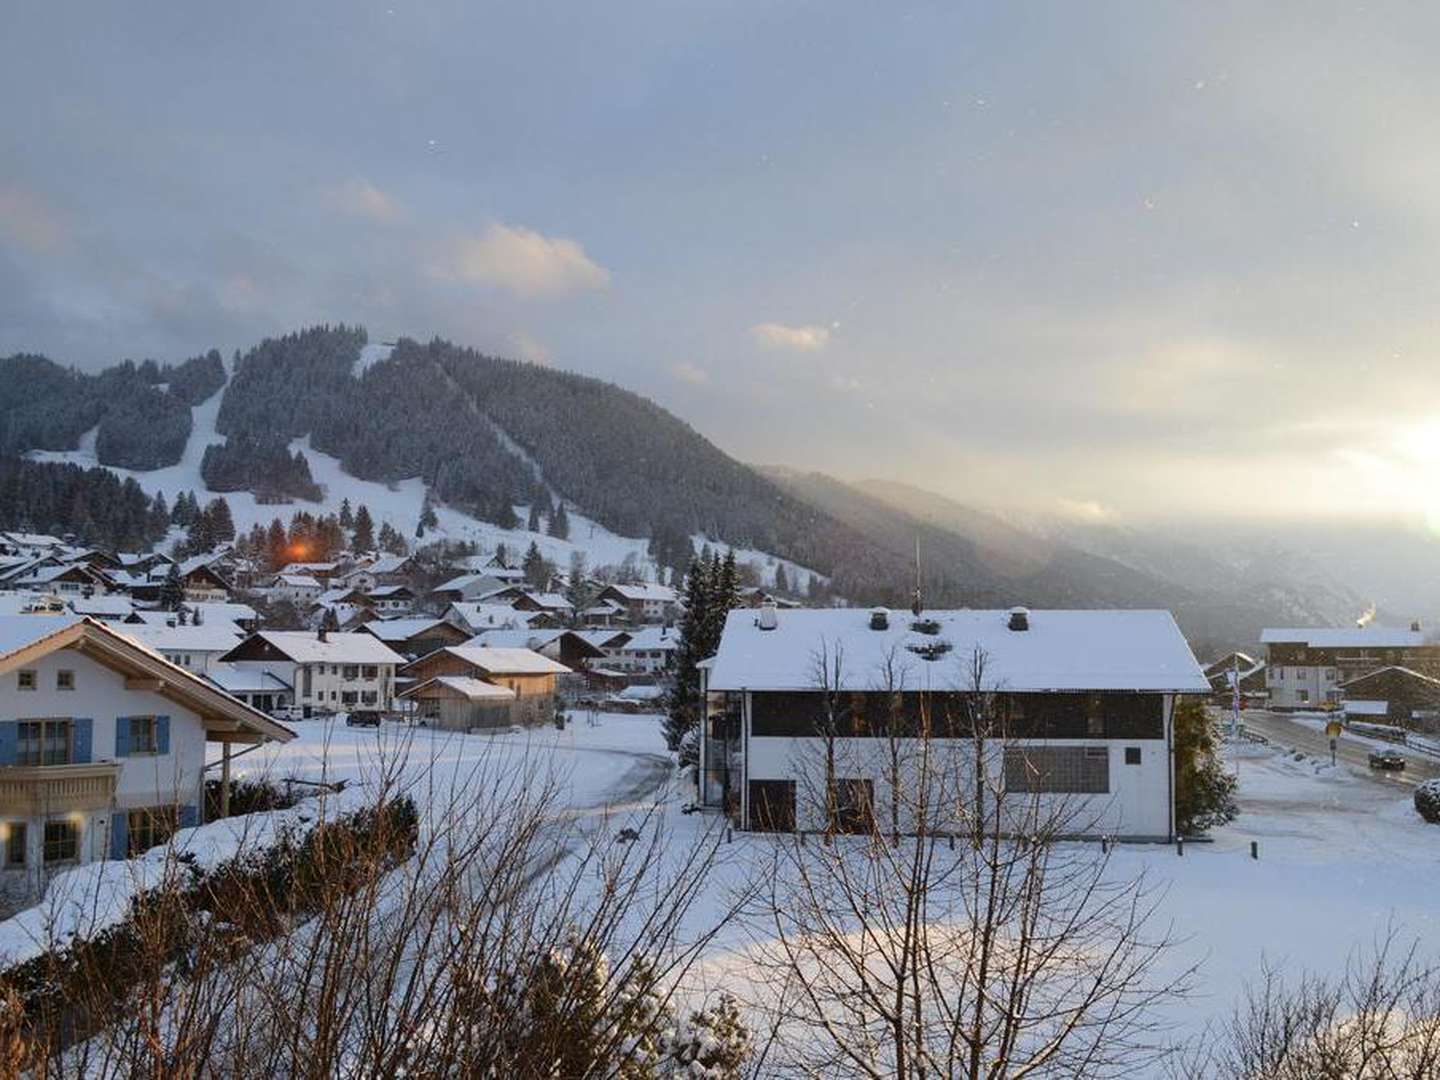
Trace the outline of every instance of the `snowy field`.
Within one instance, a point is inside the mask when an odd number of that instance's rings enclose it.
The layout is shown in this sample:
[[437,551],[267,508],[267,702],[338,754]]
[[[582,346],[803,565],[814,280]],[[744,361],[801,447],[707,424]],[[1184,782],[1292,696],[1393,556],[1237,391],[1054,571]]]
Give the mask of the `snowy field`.
[[[308,459],[313,480],[325,490],[324,504],[301,501],[280,505],[259,504],[250,492],[224,492],[238,532],[247,532],[256,523],[267,525],[277,516],[286,522],[295,511],[337,512],[343,498],[356,507],[364,503],[378,527],[387,522],[406,538],[413,536],[424,502],[426,486],[419,477],[388,484],[358,479],[345,472],[338,459],[311,448],[309,436],[291,441],[290,452],[302,451]],[[513,553],[523,553],[533,541],[544,556],[562,568],[568,567],[573,551],[584,551],[590,567],[619,566],[629,559],[653,580],[655,569],[645,539],[620,536],[577,511],[570,513],[570,540],[562,540],[525,529],[506,529],[437,504],[438,527],[426,534],[432,538],[474,542],[487,554],[502,543]],[[200,471],[204,452],[209,445],[225,443],[225,436],[216,432],[216,424],[224,389],[192,409],[192,432],[178,464],[145,472],[108,467],[116,476],[134,478],[148,494],[163,493],[169,504],[183,491],[194,491],[202,503],[219,494],[206,488]],[[776,567],[783,565],[792,588],[805,588],[814,571],[758,550],[736,548],[737,559],[753,563],[766,584],[774,583]],[[28,455],[34,460],[97,467],[97,427],[82,436],[75,451],[35,451]],[[385,354],[384,346],[367,345],[358,364],[361,369]],[[527,520],[528,506],[516,506],[517,517]],[[697,546],[710,541],[699,533],[694,539]]]
[[[1427,953],[1440,955],[1440,908],[1434,903],[1440,872],[1440,828],[1422,823],[1403,794],[1354,771],[1267,747],[1243,745],[1229,752],[1240,781],[1241,818],[1216,832],[1213,843],[1188,843],[1182,856],[1163,845],[1120,846],[1112,858],[1113,873],[1126,879],[1142,872],[1164,892],[1161,914],[1180,943],[1166,961],[1176,972],[1198,961],[1201,975],[1194,997],[1167,1007],[1177,1038],[1199,1036],[1210,1018],[1223,1016],[1266,961],[1290,975],[1339,972],[1352,952],[1366,948],[1393,926],[1404,940],[1418,939]],[[550,728],[485,735],[465,735],[401,727],[349,728],[320,720],[298,722],[295,742],[254,752],[234,761],[235,776],[351,781],[352,800],[391,763],[402,760],[401,782],[423,808],[451,807],[453,796],[478,769],[541,769],[562,784],[564,803],[583,827],[620,828],[658,807],[658,822],[677,849],[700,843],[719,823],[714,815],[680,813],[693,794],[677,778],[654,715],[599,714],[592,723],[579,713],[564,732]],[[699,934],[757,874],[771,873],[774,836],[735,834],[688,920]],[[726,924],[688,983],[693,993],[748,978],[746,957],[756,928]],[[0,952],[12,957],[28,954],[56,907],[51,903],[0,925]],[[235,825],[223,822],[180,833],[176,841],[217,860],[230,846]],[[81,868],[72,875],[102,874],[124,890],[137,862]],[[1259,842],[1259,860],[1250,858],[1251,841]]]

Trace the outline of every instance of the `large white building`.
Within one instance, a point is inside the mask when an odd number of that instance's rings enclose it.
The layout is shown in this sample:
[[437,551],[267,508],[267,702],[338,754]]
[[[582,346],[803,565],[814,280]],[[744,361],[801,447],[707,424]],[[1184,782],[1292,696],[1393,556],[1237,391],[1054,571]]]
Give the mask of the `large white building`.
[[95,620],[74,616],[0,616],[0,865],[0,897],[12,904],[38,893],[49,874],[69,866],[107,858],[125,858],[166,839],[174,829],[201,823],[207,743],[230,744],[292,739],[293,732],[124,635]]
[[370,633],[352,632],[261,631],[250,636],[219,659],[235,669],[268,672],[293,690],[293,701],[308,716],[358,708],[388,710],[394,705],[395,671],[407,660]]
[[1431,675],[1440,674],[1440,644],[1427,642],[1427,635],[1417,626],[1399,628],[1371,625],[1335,628],[1264,629],[1260,639],[1266,650],[1265,667],[1269,707],[1284,710],[1338,709],[1344,696],[1340,685],[1388,666],[1399,666]]
[[[1073,834],[1168,840],[1173,836],[1173,709],[1178,694],[1205,694],[1210,686],[1169,612],[1139,610],[1055,611],[958,610],[923,613],[829,609],[778,610],[768,607],[730,612],[717,654],[702,666],[706,705],[699,771],[701,804],[725,809],[742,829],[825,829],[828,797],[815,794],[820,762],[839,793],[828,798],[909,832],[920,751],[935,751],[925,765],[932,780],[953,759],[956,782],[974,791],[976,774],[1011,807],[1063,807]],[[976,680],[972,661],[983,658],[983,675]],[[966,719],[983,712],[981,725]]]

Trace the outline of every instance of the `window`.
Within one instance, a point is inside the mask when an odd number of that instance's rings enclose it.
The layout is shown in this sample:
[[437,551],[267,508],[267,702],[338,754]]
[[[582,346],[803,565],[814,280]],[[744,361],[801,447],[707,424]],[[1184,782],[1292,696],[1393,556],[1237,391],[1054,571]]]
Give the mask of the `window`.
[[37,674],[34,670],[28,669],[18,671],[18,689],[24,691],[33,691],[37,689]]
[[65,820],[54,820],[45,822],[44,831],[44,863],[49,864],[73,861],[77,858],[78,846],[78,827],[72,822]]
[[10,868],[24,867],[27,862],[27,827],[25,822],[11,822],[5,828],[5,867]]
[[1142,762],[1142,748],[1138,747],[1125,747],[1125,765],[1140,765]]
[[1032,793],[1066,793],[1081,794],[1104,793],[1109,792],[1108,751],[1106,747],[1031,747],[1027,748],[1006,748],[1004,755],[1005,788],[1007,792]]
[[749,782],[750,827],[758,831],[781,832],[793,832],[795,828],[795,797],[796,785],[793,780],[753,780]]
[[370,705],[376,705],[378,697],[377,692],[372,690],[366,690],[361,693],[361,700],[363,704]]
[[1302,689],[1296,690],[1297,701],[1301,703],[1308,703],[1309,699],[1309,694],[1308,690]]
[[834,783],[835,828],[842,833],[867,834],[875,830],[874,816],[873,781],[866,779],[853,779],[837,778]]
[[156,719],[152,716],[134,716],[126,718],[129,725],[129,753],[133,755],[158,753],[158,742],[156,730]]
[[176,830],[178,823],[175,807],[157,807],[130,810],[127,814],[127,857],[134,857],[169,840]]
[[378,677],[378,665],[363,665],[362,670],[363,679],[372,680]]
[[342,677],[347,680],[353,680],[359,677],[359,666],[351,664],[343,667]]
[[56,671],[56,689],[62,691],[74,691],[75,685],[74,670],[62,669]]
[[1328,668],[1325,673],[1325,679],[1328,681],[1334,681],[1336,677],[1336,670],[1333,668]]
[[34,766],[67,764],[72,761],[72,724],[70,720],[27,720],[19,722],[17,738],[17,764]]
[[342,692],[341,697],[342,704],[349,705],[353,705],[358,701],[358,696],[356,692],[347,690]]

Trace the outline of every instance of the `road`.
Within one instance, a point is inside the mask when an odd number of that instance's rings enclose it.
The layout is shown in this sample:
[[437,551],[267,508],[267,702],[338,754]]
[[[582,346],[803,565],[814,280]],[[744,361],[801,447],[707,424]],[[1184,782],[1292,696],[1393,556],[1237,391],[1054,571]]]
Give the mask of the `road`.
[[[1368,768],[1368,757],[1373,747],[1365,742],[1342,735],[1337,742],[1336,759],[1378,783],[1411,789],[1423,780],[1440,777],[1440,759],[1426,757],[1414,752],[1407,753],[1407,766],[1404,772],[1384,772]],[[1329,740],[1324,734],[1283,714],[1260,710],[1246,710],[1241,715],[1247,729],[1262,735],[1277,745],[1292,748],[1317,757],[1329,758]]]

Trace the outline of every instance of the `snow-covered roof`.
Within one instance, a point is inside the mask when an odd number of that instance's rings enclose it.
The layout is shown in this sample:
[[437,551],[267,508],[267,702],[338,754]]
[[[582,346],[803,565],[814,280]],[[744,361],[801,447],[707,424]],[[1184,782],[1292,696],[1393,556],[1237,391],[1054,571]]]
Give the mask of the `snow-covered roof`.
[[571,610],[572,606],[567,597],[560,593],[548,592],[534,592],[526,591],[525,596],[546,610]]
[[560,629],[497,629],[481,631],[464,644],[497,648],[538,649],[543,647],[568,632]]
[[637,584],[617,584],[609,586],[607,591],[614,591],[630,601],[655,601],[674,602],[677,598],[677,593],[668,586],[652,583],[641,583]]
[[464,645],[448,647],[445,651],[488,673],[497,674],[569,674],[572,669],[527,648],[498,647]]
[[399,697],[419,697],[422,691],[431,686],[444,686],[461,694],[470,700],[512,700],[515,696],[515,692],[508,688],[498,686],[470,676],[443,675],[435,677],[401,691]]
[[470,628],[477,629],[482,627],[509,628],[527,625],[537,617],[540,613],[520,611],[508,605],[457,601],[451,603],[447,611],[447,615],[452,612]]
[[296,663],[329,663],[404,664],[406,660],[373,635],[366,632],[330,632],[324,641],[320,640],[317,633],[304,631],[263,631],[251,636],[264,641]]
[[130,614],[133,609],[133,601],[126,595],[108,595],[87,598],[77,597],[69,601],[69,608],[78,614],[101,616],[122,616]]
[[339,562],[329,561],[327,562],[292,562],[285,565],[279,572],[283,574],[312,574],[317,572],[327,574],[333,571],[339,566]]
[[608,648],[618,640],[622,638],[628,641],[634,632],[620,629],[575,630],[576,635],[597,648]]
[[620,646],[621,651],[626,652],[638,650],[671,650],[679,647],[679,632],[672,628],[650,626],[630,631],[630,640]]
[[277,582],[292,588],[312,588],[318,590],[323,588],[320,582],[312,576],[297,574],[282,574],[277,577]]
[[182,605],[193,613],[199,613],[205,622],[220,621],[234,622],[253,621],[258,618],[258,614],[252,606],[243,603],[214,601],[192,602],[187,601]]
[[1390,648],[1419,646],[1425,643],[1424,631],[1370,625],[1365,627],[1264,629],[1261,635],[1262,644],[1298,644],[1316,648],[1335,648],[1358,647]]
[[269,671],[256,668],[240,667],[217,661],[210,668],[205,677],[229,693],[258,693],[293,690],[292,686]]
[[34,615],[22,614],[0,616],[0,657],[8,655],[84,621],[80,615]]
[[480,573],[467,573],[452,578],[437,586],[433,591],[437,592],[452,591],[463,591],[473,585],[491,577],[491,575]]
[[365,569],[375,575],[394,573],[401,571],[410,560],[410,556],[386,555],[378,559]]
[[373,598],[383,599],[402,594],[413,595],[412,591],[405,585],[390,585],[386,586],[379,586],[370,590],[368,595]]
[[[779,612],[774,629],[760,629],[758,611],[743,608],[728,615],[709,681],[711,690],[813,690],[818,686],[817,659],[822,646],[832,659],[838,650],[843,656],[839,689],[866,690],[883,685],[882,668],[887,657],[895,656],[908,687],[959,690],[971,688],[965,670],[978,647],[986,657],[985,689],[1017,691],[1097,690],[1206,693],[1211,687],[1168,610],[1041,610],[1028,612],[1028,630],[1009,630],[1010,613],[1002,610],[926,611],[922,618],[938,625],[935,635],[917,632],[909,611],[889,611],[887,630],[871,630],[871,612],[863,609],[796,609]],[[950,648],[928,661],[910,647],[935,649],[941,642]]]
[[1383,700],[1347,700],[1344,704],[1344,710],[1346,714],[1353,715],[1383,716],[1388,715],[1388,702]]
[[617,694],[621,699],[637,701],[656,701],[664,696],[664,688],[657,685],[641,685],[637,684],[626,687]]
[[199,625],[171,626],[164,624],[123,624],[116,628],[122,633],[157,651],[164,652],[188,651],[193,652],[227,652],[239,643],[243,635],[237,632],[235,624],[222,621]]
[[1431,676],[1400,665],[1391,665],[1376,669],[1354,677],[1339,684],[1340,688],[1344,688],[1364,683],[1388,673],[1393,673],[1409,679],[1420,681],[1431,685],[1440,688],[1440,679]]
[[451,631],[455,630],[452,624],[447,623],[443,620],[429,617],[422,618],[378,619],[365,623],[365,631],[372,633],[383,641],[392,642],[404,641],[437,627],[442,626]]

